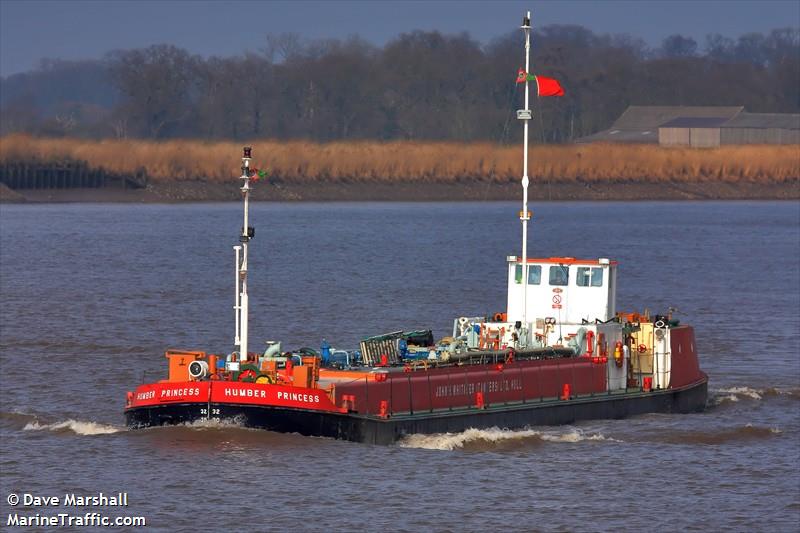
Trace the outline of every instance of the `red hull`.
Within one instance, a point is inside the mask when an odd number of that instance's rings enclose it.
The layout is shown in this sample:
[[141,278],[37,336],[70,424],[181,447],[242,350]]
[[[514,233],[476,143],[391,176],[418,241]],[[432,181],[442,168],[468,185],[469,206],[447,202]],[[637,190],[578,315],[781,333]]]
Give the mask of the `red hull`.
[[570,395],[581,395],[605,392],[607,383],[606,366],[592,363],[588,358],[567,358],[531,361],[518,361],[508,364],[439,368],[406,373],[390,373],[384,383],[366,380],[335,385],[336,404],[341,404],[344,395],[354,397],[354,411],[367,414],[379,414],[383,401],[389,412],[415,412],[474,406],[477,402],[477,394],[482,393],[484,405],[493,405],[542,398],[560,397],[564,391],[564,384],[569,386]]

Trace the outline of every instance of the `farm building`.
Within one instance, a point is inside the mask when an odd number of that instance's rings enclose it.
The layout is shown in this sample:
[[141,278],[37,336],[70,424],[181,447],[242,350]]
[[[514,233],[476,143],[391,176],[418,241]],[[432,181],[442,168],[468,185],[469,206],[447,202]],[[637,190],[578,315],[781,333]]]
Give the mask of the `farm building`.
[[800,144],[800,114],[783,114],[747,113],[743,112],[720,126],[720,144]]
[[681,146],[686,145],[696,147],[712,147],[720,145],[720,126],[730,119],[724,118],[702,117],[680,117],[665,123],[658,127],[658,143],[663,146]]
[[728,120],[733,118],[743,111],[743,106],[629,106],[609,129],[576,140],[577,143],[608,142],[638,143],[659,144],[659,127],[663,124],[679,118],[720,118]]
[[658,143],[664,146],[710,147],[734,144],[800,144],[800,114],[784,114],[750,113],[744,111],[743,107],[683,106],[630,106],[609,129],[578,139],[577,143],[606,142],[643,143]]

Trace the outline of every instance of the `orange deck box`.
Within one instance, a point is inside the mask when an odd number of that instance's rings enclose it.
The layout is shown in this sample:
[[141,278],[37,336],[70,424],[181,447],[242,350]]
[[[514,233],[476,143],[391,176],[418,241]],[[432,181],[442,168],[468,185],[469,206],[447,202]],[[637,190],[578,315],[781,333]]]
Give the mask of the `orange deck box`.
[[186,351],[170,350],[165,353],[165,357],[169,360],[169,369],[168,382],[184,382],[190,380],[188,369],[189,364],[195,360],[205,358],[205,352],[193,351]]
[[313,367],[304,365],[293,367],[293,380],[294,386],[310,388],[311,387],[313,372]]

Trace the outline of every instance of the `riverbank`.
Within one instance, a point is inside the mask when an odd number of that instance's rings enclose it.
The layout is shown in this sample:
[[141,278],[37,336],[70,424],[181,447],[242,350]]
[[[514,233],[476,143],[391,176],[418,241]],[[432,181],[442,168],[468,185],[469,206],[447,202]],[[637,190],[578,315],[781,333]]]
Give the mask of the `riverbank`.
[[[322,144],[303,141],[210,142],[190,140],[154,141],[32,138],[18,135],[0,138],[0,170],[16,190],[0,194],[0,199],[40,202],[81,201],[165,202],[238,200],[239,155],[243,144],[253,145],[253,165],[268,175],[257,183],[253,199],[282,201],[469,200],[515,200],[520,198],[521,154],[518,146],[485,143],[352,141]],[[667,148],[656,145],[594,144],[586,145],[532,145],[529,168],[532,200],[800,199],[800,147],[793,145],[760,145],[726,146],[711,149]],[[121,187],[86,187],[117,183]]]
[[[797,181],[774,184],[742,183],[633,183],[619,182],[600,184],[574,184],[539,182],[533,181],[529,188],[529,198],[533,201],[573,201],[578,200],[601,201],[705,200],[800,200],[800,185]],[[288,185],[287,184],[255,183],[252,198],[257,201],[285,201],[292,202],[315,201],[512,201],[521,199],[520,183],[497,184],[480,182],[451,184],[433,183],[422,184],[352,183]],[[145,189],[117,189],[105,188],[28,190],[0,192],[0,202],[51,203],[88,202],[165,203],[235,201],[241,199],[236,183],[212,183],[199,181],[187,182],[149,184]]]

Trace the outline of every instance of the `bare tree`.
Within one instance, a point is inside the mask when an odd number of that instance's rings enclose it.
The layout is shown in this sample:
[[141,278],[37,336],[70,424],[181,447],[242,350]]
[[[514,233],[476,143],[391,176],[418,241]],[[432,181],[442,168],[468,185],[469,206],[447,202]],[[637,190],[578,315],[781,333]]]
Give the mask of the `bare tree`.
[[[202,59],[167,44],[111,53],[103,62],[44,61],[37,71],[0,78],[0,132],[20,131],[48,135],[82,135],[161,138],[182,137],[246,139],[256,137],[313,139],[323,141],[342,139],[434,139],[507,141],[510,137],[514,109],[521,107],[521,86],[515,83],[515,75],[523,60],[518,29],[481,46],[466,34],[448,35],[433,31],[416,31],[400,35],[379,49],[357,37],[305,41],[295,34],[266,35],[262,53]],[[768,34],[752,33],[733,39],[715,34],[706,37],[702,52],[692,38],[672,34],[654,51],[641,40],[627,35],[598,35],[581,26],[555,25],[535,29],[531,73],[558,78],[567,92],[562,98],[533,98],[536,142],[564,142],[608,127],[628,105],[742,105],[752,112],[800,112],[800,29],[779,28]]]
[[156,45],[144,49],[118,52],[112,53],[110,57],[113,79],[124,96],[122,107],[131,124],[136,124],[141,134],[155,138],[166,136],[169,128],[175,128],[192,113],[191,101],[193,76],[197,61],[184,50],[168,45]]

